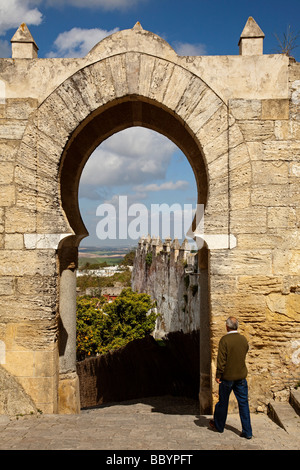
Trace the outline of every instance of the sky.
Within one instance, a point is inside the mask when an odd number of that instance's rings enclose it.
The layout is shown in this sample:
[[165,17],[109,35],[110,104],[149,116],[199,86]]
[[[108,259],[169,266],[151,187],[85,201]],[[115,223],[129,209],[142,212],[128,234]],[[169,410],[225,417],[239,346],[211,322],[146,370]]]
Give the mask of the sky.
[[[117,31],[132,28],[138,20],[144,29],[153,32],[164,39],[181,55],[239,55],[238,42],[242,31],[249,16],[253,17],[265,34],[264,53],[269,54],[278,52],[278,43],[276,36],[282,39],[289,26],[296,35],[300,30],[300,0],[290,0],[286,2],[273,0],[0,0],[0,57],[11,57],[10,39],[22,22],[26,23],[39,49],[39,58],[72,57],[83,57],[103,38]],[[135,127],[115,134],[100,145],[90,157],[83,171],[79,191],[79,201],[82,217],[90,235],[82,241],[82,246],[136,245],[140,235],[148,235],[142,229],[153,235],[177,236],[181,233],[167,233],[165,228],[161,233],[152,233],[156,227],[152,227],[150,219],[139,217],[146,207],[148,217],[154,217],[158,204],[168,204],[167,210],[173,207],[180,214],[186,214],[186,223],[179,239],[184,237],[191,213],[196,207],[197,194],[194,174],[184,154],[170,141],[162,135],[144,128]],[[300,40],[292,55],[300,62]],[[127,230],[123,227],[127,221]]]

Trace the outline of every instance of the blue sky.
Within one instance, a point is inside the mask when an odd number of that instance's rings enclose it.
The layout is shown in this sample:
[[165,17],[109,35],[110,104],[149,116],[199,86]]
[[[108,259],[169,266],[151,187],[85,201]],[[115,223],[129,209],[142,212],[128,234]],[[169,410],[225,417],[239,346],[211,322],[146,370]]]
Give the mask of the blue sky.
[[[161,36],[181,55],[237,55],[239,37],[249,16],[254,18],[265,34],[264,53],[275,53],[278,47],[275,33],[281,38],[289,26],[296,32],[300,31],[300,0],[290,0],[286,2],[275,0],[72,0],[0,0],[0,57],[10,57],[10,40],[20,23],[26,22],[39,48],[39,57],[82,57],[100,40],[115,31],[132,28],[138,20],[143,28]],[[111,203],[117,208],[118,195],[127,195],[128,205],[139,203],[150,208],[151,204],[165,203],[196,206],[196,190],[194,176],[185,156],[167,139],[146,129],[133,128],[114,135],[100,146],[90,158],[83,172],[79,196],[82,216],[90,235],[81,245],[99,245],[136,243],[136,240],[121,241],[99,240],[96,234],[96,227],[100,220],[96,213],[98,206],[104,203]],[[292,52],[296,60],[300,62],[300,40],[299,47]]]

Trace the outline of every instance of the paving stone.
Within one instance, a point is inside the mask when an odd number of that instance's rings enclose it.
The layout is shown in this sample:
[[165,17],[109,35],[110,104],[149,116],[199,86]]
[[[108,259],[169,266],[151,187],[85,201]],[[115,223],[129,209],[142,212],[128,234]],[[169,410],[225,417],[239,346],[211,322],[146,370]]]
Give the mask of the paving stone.
[[[171,397],[154,397],[84,410],[78,415],[45,415],[21,418],[17,420],[1,420],[0,425],[0,450],[101,450],[106,451],[117,450],[124,451],[129,450],[136,451],[140,450],[161,451],[185,451],[222,450],[300,450],[300,435],[290,435],[263,413],[251,415],[253,431],[253,440],[247,440],[240,437],[241,428],[239,414],[228,414],[226,427],[222,434],[212,431],[209,427],[210,416],[201,416],[195,412],[195,404],[193,400]],[[188,400],[191,405],[188,410]]]

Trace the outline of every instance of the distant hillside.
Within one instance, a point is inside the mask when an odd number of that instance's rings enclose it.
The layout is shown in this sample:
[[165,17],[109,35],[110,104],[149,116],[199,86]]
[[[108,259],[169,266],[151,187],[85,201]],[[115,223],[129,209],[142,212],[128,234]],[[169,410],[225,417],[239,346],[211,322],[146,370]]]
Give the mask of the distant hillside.
[[123,260],[125,256],[133,247],[114,247],[116,248],[110,247],[79,247],[79,268],[87,263],[94,264],[107,262],[107,265],[113,265],[120,264]]

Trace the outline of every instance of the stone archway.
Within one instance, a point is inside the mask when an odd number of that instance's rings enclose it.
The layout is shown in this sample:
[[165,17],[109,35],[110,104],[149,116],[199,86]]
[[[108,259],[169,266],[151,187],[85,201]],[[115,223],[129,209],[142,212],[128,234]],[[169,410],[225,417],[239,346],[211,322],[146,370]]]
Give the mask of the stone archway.
[[[46,154],[49,167],[48,175],[56,185],[58,174],[57,161],[59,152],[63,153],[60,171],[62,180],[73,171],[74,180],[69,182],[66,190],[65,183],[61,184],[62,205],[65,211],[78,212],[74,205],[70,208],[71,193],[77,193],[78,180],[82,169],[90,153],[105,139],[113,133],[133,125],[143,125],[163,133],[177,144],[186,154],[195,173],[199,193],[198,203],[207,203],[207,231],[214,232],[213,224],[209,227],[208,217],[215,213],[223,214],[222,226],[217,227],[217,232],[228,233],[228,133],[230,129],[227,107],[219,97],[200,79],[184,69],[168,61],[140,54],[140,68],[135,70],[134,76],[129,76],[136,54],[125,53],[88,66],[69,78],[43,102],[38,111],[37,140],[38,149],[37,162],[44,159]],[[71,232],[64,222],[64,216],[61,210],[53,214],[56,227],[65,228],[59,232]],[[78,236],[79,219],[71,215],[70,224]],[[207,175],[211,185],[208,202],[206,201],[207,183],[202,181]],[[145,77],[151,75],[156,88],[144,83]],[[67,158],[70,153],[76,158]],[[120,69],[124,75],[120,78]],[[87,137],[90,143],[84,142]]]
[[[205,241],[209,249],[209,270],[214,264],[214,251],[225,252],[233,246],[230,236],[230,169],[248,165],[249,156],[241,133],[223,100],[201,79],[176,61],[176,54],[163,41],[158,55],[153,55],[157,48],[157,37],[149,33],[150,38],[142,37],[145,42],[137,51],[133,39],[138,32],[122,32],[127,41],[126,48],[119,40],[117,52],[85,66],[63,81],[39,106],[29,120],[17,153],[15,174],[17,191],[24,191],[22,175],[26,173],[26,182],[30,181],[30,210],[26,211],[26,228],[16,226],[16,230],[23,232],[26,251],[22,253],[23,278],[31,276],[31,282],[37,282],[38,276],[43,274],[43,280],[36,288],[41,306],[36,308],[36,320],[21,322],[18,328],[28,335],[23,352],[32,351],[36,361],[28,366],[24,360],[24,369],[31,380],[23,380],[25,389],[41,409],[64,412],[78,411],[78,385],[75,370],[75,271],[77,263],[77,248],[86,231],[80,217],[77,198],[79,180],[83,166],[94,149],[105,139],[117,131],[134,125],[144,126],[162,133],[173,141],[186,154],[195,174],[198,192],[198,202],[205,205]],[[206,411],[211,404],[211,364],[209,338],[210,321],[207,308],[201,332],[205,341],[200,389],[200,404]],[[104,44],[97,46],[100,54]]]
[[287,56],[262,54],[263,34],[250,17],[240,39],[240,56],[180,56],[162,39],[137,25],[132,29],[118,32],[100,42],[82,59],[38,59],[36,44],[24,25],[12,41],[12,58],[1,60],[1,83],[6,95],[1,100],[0,144],[0,310],[1,366],[28,395],[29,401],[46,413],[78,411],[78,385],[73,365],[74,305],[70,292],[74,287],[78,243],[86,233],[77,205],[77,188],[82,166],[96,145],[114,132],[138,124],[164,133],[184,151],[194,171],[198,187],[198,201],[205,204],[205,234],[195,231],[195,237],[208,246],[207,269],[209,287],[206,343],[208,352],[204,359],[200,388],[200,402],[204,406],[218,395],[211,378],[214,374],[218,340],[224,332],[224,321],[229,314],[239,316],[241,330],[247,337],[252,347],[249,353],[249,381],[252,408],[265,407],[274,394],[285,393],[299,379],[297,353],[299,345],[299,144],[299,64]]
[[[60,179],[62,206],[75,235],[66,238],[61,242],[59,251],[61,263],[67,258],[66,264],[61,268],[60,299],[65,298],[65,301],[60,300],[60,315],[63,325],[68,325],[69,337],[71,341],[64,345],[65,349],[60,351],[61,363],[61,377],[71,369],[75,369],[74,339],[75,335],[75,274],[70,266],[77,266],[77,246],[86,233],[78,207],[78,197],[74,197],[78,192],[78,184],[82,167],[94,147],[116,130],[135,125],[144,126],[161,132],[179,145],[191,163],[198,182],[198,202],[206,205],[207,197],[207,175],[201,151],[194,139],[184,126],[168,110],[158,106],[156,102],[152,100],[145,101],[144,97],[129,96],[111,103],[108,108],[99,113],[82,128],[81,132],[74,137],[66,148],[63,155]],[[200,373],[202,378],[201,403],[205,400],[210,402],[211,391],[207,383],[207,378],[210,374],[209,351],[209,331],[207,299],[203,296],[201,306],[199,304],[199,314],[202,318],[202,327],[200,331],[203,346],[200,358]],[[207,292],[207,264],[204,271],[202,268],[202,288]],[[65,332],[65,327],[60,334]],[[70,182],[71,173],[73,177]]]
[[[46,229],[48,233],[59,227],[59,233],[67,236],[59,243],[60,287],[59,310],[61,322],[60,335],[60,368],[61,390],[70,387],[73,394],[75,362],[75,268],[77,264],[77,246],[86,233],[78,208],[78,186],[82,168],[93,150],[105,139],[115,132],[134,125],[144,126],[160,132],[175,142],[188,158],[196,177],[198,193],[198,203],[205,204],[205,236],[223,236],[221,248],[229,248],[229,238],[228,157],[229,153],[228,136],[230,122],[226,105],[202,80],[171,62],[148,55],[127,52],[91,65],[81,70],[68,79],[48,97],[38,110],[37,141],[37,164],[47,156],[48,170],[47,180],[49,194],[55,195],[47,207],[53,209],[41,216],[41,232]],[[210,401],[209,331],[208,308],[206,308],[201,334],[206,344],[203,348],[200,395],[203,409],[208,409]],[[41,188],[45,184],[40,177]],[[61,190],[57,194],[57,184]],[[150,75],[153,81],[147,80]]]

